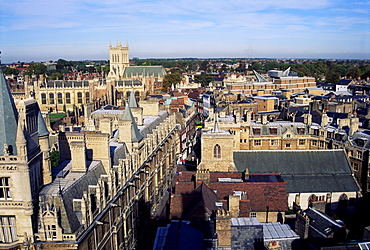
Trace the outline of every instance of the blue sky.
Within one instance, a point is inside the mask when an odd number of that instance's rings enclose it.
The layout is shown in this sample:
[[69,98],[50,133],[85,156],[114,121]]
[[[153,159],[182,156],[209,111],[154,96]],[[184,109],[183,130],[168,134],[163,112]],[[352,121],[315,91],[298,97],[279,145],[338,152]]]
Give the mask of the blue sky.
[[130,43],[130,57],[149,58],[167,58],[192,57],[205,58],[228,57],[311,58],[329,58],[370,59],[370,0],[271,0],[267,1],[245,0],[179,0],[175,1],[159,0],[148,1],[122,0],[62,0],[0,0],[0,46],[2,61],[6,63],[21,61],[45,61],[62,59],[71,60],[81,60],[108,59],[108,48],[110,41],[114,46],[117,42]]

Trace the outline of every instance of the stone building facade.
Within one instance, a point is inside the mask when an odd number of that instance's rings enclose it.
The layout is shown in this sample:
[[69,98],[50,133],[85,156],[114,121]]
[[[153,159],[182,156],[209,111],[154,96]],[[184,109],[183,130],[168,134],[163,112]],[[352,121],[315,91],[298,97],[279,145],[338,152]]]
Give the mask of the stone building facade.
[[130,66],[129,57],[129,48],[127,43],[124,47],[121,43],[117,43],[116,46],[109,45],[110,69],[108,76],[102,75],[92,78],[87,78],[76,72],[75,80],[47,80],[42,76],[37,80],[26,77],[24,81],[24,89],[25,93],[24,98],[30,97],[35,98],[38,102],[42,111],[45,112],[72,111],[78,109],[78,114],[85,113],[85,106],[93,102],[95,109],[108,104],[124,106],[126,98],[129,96],[131,91],[135,93],[137,100],[142,100],[149,94],[154,94],[161,91],[163,77],[167,74],[162,66]]
[[22,245],[33,241],[33,235],[38,229],[37,223],[38,211],[38,194],[42,186],[51,183],[51,176],[49,154],[49,133],[47,129],[39,107],[37,103],[34,99],[25,99],[15,103],[9,90],[6,81],[2,72],[0,70],[0,113],[2,114],[0,118],[0,144],[2,148],[0,154],[0,249],[19,249]]
[[[87,131],[75,132],[59,132],[59,149],[62,155],[61,162],[54,170],[53,174],[54,180],[50,185],[43,188],[40,194],[40,208],[39,212],[41,228],[36,235],[36,240],[44,249],[59,248],[64,250],[69,243],[68,249],[135,249],[139,247],[143,248],[148,241],[142,241],[146,237],[144,233],[151,225],[153,219],[163,217],[166,212],[166,206],[169,196],[168,190],[172,188],[176,170],[176,155],[178,151],[178,142],[177,127],[174,116],[170,116],[166,111],[159,111],[154,106],[150,109],[140,107],[136,104],[131,108],[128,101],[125,110],[108,114],[102,114],[98,118],[92,119]],[[134,110],[139,116],[134,116]]]

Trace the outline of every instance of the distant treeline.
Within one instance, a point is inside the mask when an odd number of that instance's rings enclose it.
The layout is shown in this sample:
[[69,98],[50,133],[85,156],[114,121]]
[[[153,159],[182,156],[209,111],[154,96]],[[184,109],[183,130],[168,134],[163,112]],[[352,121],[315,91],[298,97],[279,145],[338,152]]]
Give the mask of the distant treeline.
[[[299,60],[287,59],[253,59],[231,58],[205,59],[192,58],[172,59],[147,59],[131,58],[134,65],[148,66],[155,65],[161,65],[168,70],[169,73],[182,73],[199,70],[209,74],[220,74],[232,72],[241,73],[245,73],[252,70],[255,70],[260,73],[265,73],[269,70],[277,69],[278,70],[284,70],[291,66],[291,71],[297,72],[299,76],[306,76],[315,77],[317,81],[325,80],[327,82],[337,83],[343,77],[358,79],[356,78],[367,79],[370,77],[370,60],[330,60],[320,59],[316,60],[304,59]],[[43,75],[47,76],[51,79],[62,79],[63,75],[74,72],[91,73],[109,72],[109,61],[68,61],[60,58],[54,65],[47,66],[43,63],[39,63],[31,62],[24,74],[31,75]],[[3,72],[9,75],[13,74],[18,76],[19,72],[17,69],[4,66]],[[21,62],[18,67],[23,68]]]

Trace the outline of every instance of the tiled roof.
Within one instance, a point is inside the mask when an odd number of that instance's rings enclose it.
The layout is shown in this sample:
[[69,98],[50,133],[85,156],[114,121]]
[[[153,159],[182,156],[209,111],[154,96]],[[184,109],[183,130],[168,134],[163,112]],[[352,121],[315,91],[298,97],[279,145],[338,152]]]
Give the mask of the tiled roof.
[[215,203],[221,200],[214,191],[207,186],[203,181],[194,191],[192,191],[190,195],[194,196],[193,197],[192,201],[183,213],[183,218],[188,218],[200,208],[203,208],[210,216],[214,210],[218,210],[218,208]]

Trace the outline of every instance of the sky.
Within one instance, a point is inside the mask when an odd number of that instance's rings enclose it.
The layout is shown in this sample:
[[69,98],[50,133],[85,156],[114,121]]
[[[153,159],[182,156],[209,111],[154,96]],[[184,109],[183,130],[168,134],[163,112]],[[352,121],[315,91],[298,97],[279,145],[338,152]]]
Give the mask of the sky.
[[0,43],[1,59],[3,63],[39,61],[55,61],[59,59],[72,60],[107,60],[109,56],[109,44],[115,45],[120,41],[124,46],[128,41],[130,57],[147,58],[326,58],[349,59],[370,59],[370,0],[227,0],[155,0],[149,1],[121,0],[0,0]]

